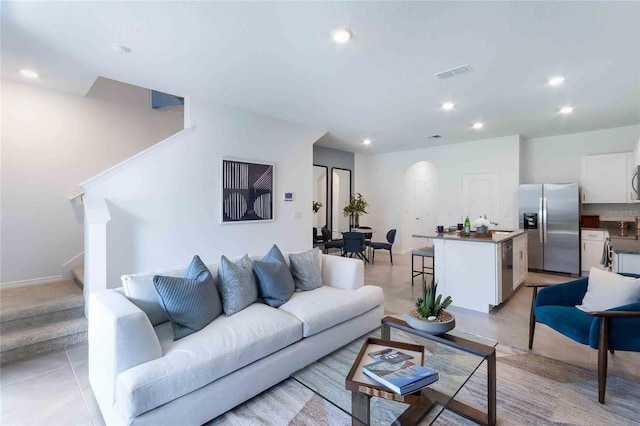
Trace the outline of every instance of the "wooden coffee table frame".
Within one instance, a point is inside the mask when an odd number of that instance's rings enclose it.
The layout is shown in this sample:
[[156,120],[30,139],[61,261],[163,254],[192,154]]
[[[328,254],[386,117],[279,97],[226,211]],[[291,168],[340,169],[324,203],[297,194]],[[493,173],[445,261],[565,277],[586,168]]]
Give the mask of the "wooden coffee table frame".
[[[451,411],[481,425],[496,426],[496,358],[495,347],[485,345],[459,337],[447,334],[439,335],[434,335],[412,328],[403,320],[389,316],[382,318],[381,339],[386,340],[391,340],[391,328],[403,331],[407,333],[473,354],[484,358],[487,363],[487,414],[481,411],[446,395],[431,388],[423,389],[422,396],[425,400],[420,404],[412,405],[403,416],[408,422],[400,422],[400,424],[410,423],[417,417],[429,410],[435,401],[439,402]],[[358,417],[368,419],[370,395],[352,392],[352,408],[354,413],[358,413]],[[415,410],[421,413],[410,413]]]

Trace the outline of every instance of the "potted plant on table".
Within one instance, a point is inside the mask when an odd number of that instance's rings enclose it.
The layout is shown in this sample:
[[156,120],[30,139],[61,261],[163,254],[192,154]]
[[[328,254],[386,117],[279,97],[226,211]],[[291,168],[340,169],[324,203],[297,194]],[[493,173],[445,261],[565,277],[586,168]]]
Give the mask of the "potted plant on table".
[[441,294],[437,296],[437,288],[438,284],[433,279],[428,283],[423,280],[423,286],[422,297],[416,298],[416,307],[411,310],[409,314],[405,315],[407,322],[413,328],[433,334],[441,334],[451,330],[455,327],[455,319],[453,315],[445,310],[452,302],[450,295],[443,299]]
[[344,215],[350,217],[350,227],[355,228],[359,227],[359,215],[367,214],[366,209],[368,207],[368,203],[359,192],[351,196],[348,204],[344,207],[343,211]]
[[476,233],[481,234],[486,234],[488,230],[488,226],[492,223],[486,218],[486,214],[485,217],[481,216],[474,220],[472,224],[476,229]]

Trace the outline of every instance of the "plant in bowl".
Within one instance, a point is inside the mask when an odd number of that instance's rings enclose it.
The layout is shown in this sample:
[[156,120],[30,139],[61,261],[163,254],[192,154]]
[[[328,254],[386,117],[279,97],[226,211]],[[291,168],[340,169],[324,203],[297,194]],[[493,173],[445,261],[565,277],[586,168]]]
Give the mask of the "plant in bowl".
[[405,315],[407,322],[411,327],[433,334],[441,334],[451,330],[455,327],[455,319],[452,314],[446,311],[446,308],[453,302],[450,296],[443,298],[442,294],[437,295],[437,288],[438,284],[432,279],[429,283],[423,281],[422,297],[416,298],[416,307],[411,310],[409,314]]
[[343,208],[343,212],[345,216],[350,216],[350,226],[358,228],[359,224],[359,215],[367,214],[366,209],[368,207],[368,203],[360,193],[358,193],[351,196],[348,204]]
[[476,232],[482,234],[487,233],[488,229],[488,226],[492,223],[485,217],[481,216],[474,220],[472,224],[476,229]]

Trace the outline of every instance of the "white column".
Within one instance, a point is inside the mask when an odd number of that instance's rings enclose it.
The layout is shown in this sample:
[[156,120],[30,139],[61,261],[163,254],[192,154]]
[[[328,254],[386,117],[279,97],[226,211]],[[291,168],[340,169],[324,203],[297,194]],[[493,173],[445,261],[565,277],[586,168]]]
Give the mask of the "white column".
[[85,278],[83,295],[85,300],[85,315],[88,316],[89,308],[89,295],[93,292],[107,289],[107,235],[106,230],[107,224],[111,219],[108,207],[105,199],[101,197],[97,197],[85,196],[84,200],[85,208],[85,227],[84,238],[85,252],[84,256],[85,272]]

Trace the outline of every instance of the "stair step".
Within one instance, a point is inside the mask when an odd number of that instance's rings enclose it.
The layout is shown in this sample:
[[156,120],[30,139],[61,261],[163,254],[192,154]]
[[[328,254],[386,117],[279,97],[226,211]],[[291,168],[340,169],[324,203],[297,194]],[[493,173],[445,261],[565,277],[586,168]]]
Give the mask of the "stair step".
[[0,291],[0,323],[11,321],[24,318],[33,317],[53,312],[81,307],[85,305],[82,291],[74,281],[69,280],[55,283],[7,289]]
[[0,322],[0,334],[3,336],[9,332],[17,330],[23,330],[40,326],[40,325],[47,324],[80,318],[84,318],[84,307],[76,307],[78,308],[73,308],[56,311],[12,320],[4,321]]
[[84,303],[83,292],[73,280],[59,282],[41,285],[6,289],[0,291],[0,364],[46,352],[63,348],[78,343],[87,342],[87,320],[84,316]]
[[43,353],[53,351],[81,343],[85,343],[87,340],[87,332],[81,332],[79,333],[62,336],[57,338],[20,347],[0,353],[0,364],[5,364],[5,363],[22,359]]
[[74,277],[74,280],[76,283],[80,288],[84,288],[84,265],[79,265],[72,268],[72,273]]

